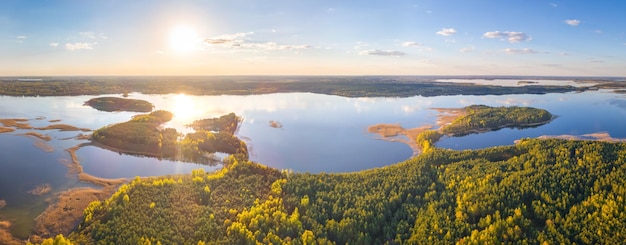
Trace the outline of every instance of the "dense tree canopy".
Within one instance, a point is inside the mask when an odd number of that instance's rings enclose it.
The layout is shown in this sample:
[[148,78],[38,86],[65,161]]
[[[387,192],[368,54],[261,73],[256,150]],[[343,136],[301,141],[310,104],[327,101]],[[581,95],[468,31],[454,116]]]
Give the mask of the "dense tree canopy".
[[169,111],[158,110],[148,114],[137,115],[127,122],[110,125],[97,130],[92,135],[92,140],[97,143],[123,153],[135,154],[201,163],[207,163],[214,159],[207,159],[205,154],[219,152],[235,155],[240,160],[248,160],[248,155],[247,147],[245,143],[233,135],[241,119],[233,113],[217,118],[201,120],[194,122],[196,131],[186,135],[179,140],[179,133],[173,128],[161,129],[160,125],[172,119],[173,115]]
[[111,112],[114,111],[121,111],[144,112],[150,112],[154,106],[149,102],[144,100],[132,99],[121,98],[115,97],[99,97],[88,100],[84,103],[98,110]]
[[173,176],[134,181],[123,187],[107,201],[93,203],[85,212],[85,219],[70,239],[83,244],[133,243],[146,242],[168,244],[174,243],[195,244],[225,243],[236,244],[389,244],[396,243],[419,244],[479,244],[504,242],[538,244],[569,244],[622,243],[626,238],[626,200],[626,144],[586,141],[524,139],[515,145],[476,150],[457,151],[433,148],[417,157],[391,166],[352,173],[336,174],[318,174],[282,172],[253,163],[235,161],[217,173],[205,173],[201,170],[194,171],[190,176]]
[[523,128],[526,127],[538,126],[549,122],[552,118],[552,114],[545,110],[529,107],[520,107],[516,106],[506,107],[491,107],[483,105],[473,105],[464,108],[467,114],[457,119],[450,124],[441,128],[442,133],[453,136],[461,136],[469,134],[495,130],[507,127]]

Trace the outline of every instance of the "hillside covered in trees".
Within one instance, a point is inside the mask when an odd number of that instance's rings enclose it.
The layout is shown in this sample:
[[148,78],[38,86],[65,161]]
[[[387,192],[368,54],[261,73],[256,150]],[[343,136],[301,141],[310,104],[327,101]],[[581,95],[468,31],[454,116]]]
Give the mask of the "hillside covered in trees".
[[238,244],[397,244],[479,244],[504,242],[538,244],[594,244],[599,243],[614,244],[626,241],[626,201],[626,144],[586,141],[524,139],[515,145],[476,150],[458,151],[432,148],[415,158],[387,167],[345,174],[315,174],[282,172],[253,163],[232,158],[229,165],[217,173],[204,173],[200,169],[187,176],[168,176],[149,179],[137,179],[122,188],[105,202],[94,202],[85,211],[85,218],[69,239],[78,244],[205,244],[217,243]]

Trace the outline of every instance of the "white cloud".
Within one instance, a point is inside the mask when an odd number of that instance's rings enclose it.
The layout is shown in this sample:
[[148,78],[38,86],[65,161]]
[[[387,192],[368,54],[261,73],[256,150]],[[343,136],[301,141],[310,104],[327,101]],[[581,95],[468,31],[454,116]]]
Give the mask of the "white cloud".
[[82,38],[89,39],[108,39],[108,37],[106,35],[102,34],[98,34],[88,31],[90,32],[79,32],[79,36]]
[[15,42],[19,43],[23,43],[26,38],[27,40],[27,36],[21,35],[20,36],[16,36],[17,41]]
[[359,41],[353,48],[356,50],[358,50],[365,47],[370,46],[367,43]]
[[551,6],[556,8],[557,7],[559,6],[555,3],[550,3]]
[[408,41],[407,42],[403,42],[402,45],[404,47],[420,47],[423,45],[421,44],[416,42]]
[[467,53],[472,52],[475,50],[474,46],[468,46],[470,47],[465,47],[460,49],[459,52],[463,53]]
[[325,11],[329,12],[333,12],[337,10],[334,8],[329,8]]
[[448,36],[454,35],[456,32],[457,31],[453,28],[444,28],[440,31],[436,32],[437,35]]
[[488,38],[497,38],[502,40],[506,40],[511,43],[516,43],[522,41],[529,41],[533,39],[526,34],[522,32],[515,32],[503,31],[505,32],[498,31],[494,31],[492,32],[487,32],[483,34],[483,37]]
[[540,53],[534,50],[529,48],[517,49],[508,48],[504,50],[507,54],[535,54]]
[[563,21],[567,24],[571,26],[578,26],[581,22],[580,20],[574,19],[566,19],[568,20]]
[[279,44],[275,42],[251,42],[247,36],[255,34],[251,32],[249,33],[244,33],[226,34],[208,38],[204,38],[204,42],[209,45],[233,49],[247,49],[270,50],[286,50],[307,49],[312,47],[308,45],[285,45]]
[[57,47],[59,44],[60,43],[56,43],[52,42],[54,43],[49,43],[49,46],[53,47]]
[[226,34],[213,37],[209,38],[207,38],[204,40],[207,44],[216,45],[235,45],[235,47],[237,43],[242,43],[246,40],[243,39],[250,33],[236,33],[234,34]]
[[65,48],[70,51],[81,50],[92,50],[94,45],[98,43],[82,43],[76,42],[78,43],[66,43]]
[[400,51],[390,50],[384,50],[373,49],[369,50],[365,50],[358,53],[361,55],[368,55],[387,56],[403,56],[407,54],[405,53]]
[[562,53],[559,53],[559,55],[564,56],[569,56],[569,53],[564,52],[560,52]]
[[165,54],[165,52],[161,50],[156,50],[155,53],[161,55]]

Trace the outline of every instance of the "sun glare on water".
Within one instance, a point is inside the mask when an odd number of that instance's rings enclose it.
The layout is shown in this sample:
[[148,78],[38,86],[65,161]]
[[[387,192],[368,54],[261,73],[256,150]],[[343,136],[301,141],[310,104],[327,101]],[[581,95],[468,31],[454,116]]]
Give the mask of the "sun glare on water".
[[177,119],[189,119],[193,117],[194,117],[195,112],[196,112],[194,103],[192,99],[184,94],[180,94],[174,97],[174,104],[173,113]]
[[184,25],[180,25],[175,27],[170,31],[169,36],[169,43],[170,47],[175,53],[180,54],[185,54],[189,53],[193,51],[198,41],[198,37],[196,31],[190,26]]

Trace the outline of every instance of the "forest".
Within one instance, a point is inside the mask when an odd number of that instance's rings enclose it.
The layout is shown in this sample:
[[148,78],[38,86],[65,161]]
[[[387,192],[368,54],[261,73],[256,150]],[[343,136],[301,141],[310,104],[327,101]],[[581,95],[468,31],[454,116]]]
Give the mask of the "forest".
[[516,87],[437,82],[441,77],[388,77],[366,76],[346,77],[340,76],[332,77],[316,76],[292,77],[252,76],[248,77],[228,76],[212,76],[209,77],[47,77],[40,81],[23,81],[16,78],[6,78],[0,79],[0,95],[21,96],[62,96],[116,94],[127,94],[133,92],[148,94],[157,94],[182,93],[192,95],[239,95],[304,92],[351,97],[399,97],[455,95],[488,95],[560,93],[590,90],[596,90],[600,88],[613,89],[624,89],[625,84],[608,81],[598,81],[598,85],[586,87],[539,85],[534,84]]
[[171,120],[173,116],[170,111],[158,110],[148,114],[138,115],[126,122],[106,126],[93,132],[91,139],[95,145],[109,148],[118,152],[182,161],[186,161],[206,164],[212,162],[204,154],[209,153],[222,152],[232,155],[240,160],[248,160],[248,153],[246,144],[234,135],[241,119],[232,112],[219,118],[199,120],[193,123],[195,131],[183,136],[172,128],[160,129],[162,124]]
[[491,107],[483,105],[472,105],[464,108],[466,115],[458,118],[448,125],[443,126],[441,129],[442,133],[451,136],[462,136],[473,133],[477,133],[496,130],[507,127],[520,128],[530,127],[542,125],[550,122],[553,118],[552,114],[545,110],[529,107],[520,107],[516,106],[506,107]]
[[151,112],[154,106],[149,102],[144,100],[132,99],[113,97],[99,97],[97,98],[93,98],[85,102],[85,104],[94,108],[98,110],[110,112],[117,111],[144,112]]
[[61,239],[79,244],[358,244],[480,244],[507,243],[538,244],[618,244],[626,240],[626,184],[626,144],[592,141],[523,139],[514,145],[462,151],[433,148],[416,157],[394,165],[352,173],[330,174],[293,173],[285,170],[281,171],[231,157],[229,165],[214,173],[195,170],[189,175],[155,177],[135,180],[123,186],[108,200],[91,203],[84,212],[85,216],[76,231]]

